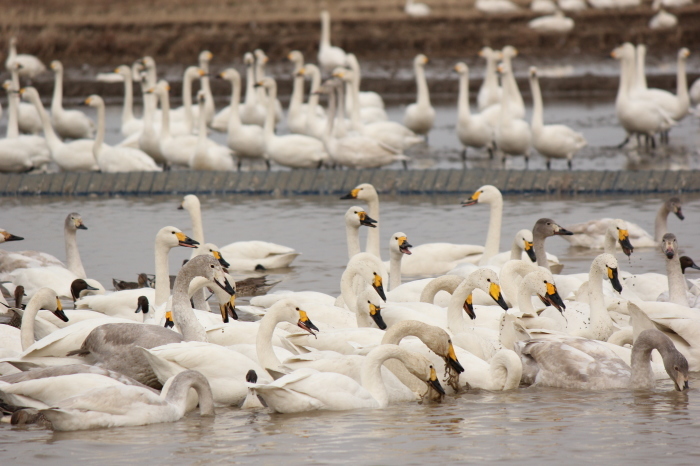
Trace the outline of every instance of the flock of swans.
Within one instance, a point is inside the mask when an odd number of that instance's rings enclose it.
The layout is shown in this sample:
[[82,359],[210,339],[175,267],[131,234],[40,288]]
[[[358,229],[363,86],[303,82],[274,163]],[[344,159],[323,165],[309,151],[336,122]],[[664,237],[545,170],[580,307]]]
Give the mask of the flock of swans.
[[[46,69],[35,56],[17,54],[14,39],[6,65],[13,77],[4,84],[9,100],[8,136],[0,141],[0,172],[21,172],[40,168],[52,161],[63,171],[157,171],[172,167],[227,171],[241,168],[243,161],[262,161],[292,168],[336,167],[375,168],[411,160],[404,152],[416,144],[426,143],[435,120],[425,69],[429,59],[421,53],[413,61],[417,90],[416,102],[406,107],[402,123],[388,120],[381,95],[361,90],[361,70],[357,57],[330,43],[330,15],[325,11],[321,13],[321,35],[317,65],[305,62],[300,51],[289,52],[288,58],[293,64],[293,90],[285,120],[291,134],[277,134],[276,126],[285,116],[277,96],[276,80],[264,73],[268,58],[262,50],[245,54],[245,90],[240,72],[230,67],[217,75],[231,84],[231,104],[217,111],[211,89],[210,63],[214,56],[209,51],[200,52],[198,65],[189,66],[183,74],[183,107],[170,109],[169,83],[157,79],[156,64],[152,57],[142,57],[131,66],[123,65],[97,79],[124,83],[124,99],[120,131],[124,141],[112,146],[105,143],[105,106],[99,95],[88,96],[83,103],[98,110],[96,124],[81,111],[63,109],[63,67],[58,60],[50,64],[56,80],[49,116],[35,88],[20,88],[20,77],[31,79]],[[512,61],[519,52],[510,45],[499,51],[485,46],[478,54],[486,60],[485,78],[476,99],[478,112],[470,111],[469,67],[460,61],[454,68],[459,77],[457,104],[456,136],[464,148],[463,161],[468,147],[499,154],[503,158],[524,156],[526,164],[534,150],[545,157],[547,169],[555,159],[566,160],[569,168],[576,153],[588,144],[583,135],[563,124],[546,124],[537,68],[530,67],[529,78],[533,107],[530,121],[525,120],[526,106],[513,72]],[[689,93],[684,65],[690,52],[684,48],[679,51],[677,93],[647,88],[644,70],[646,47],[626,43],[612,51],[621,64],[620,84],[616,102],[617,117],[628,136],[642,136],[653,145],[655,134],[667,140],[669,129],[689,113],[694,87]],[[140,86],[144,104],[142,119],[134,115],[134,82]],[[210,129],[227,133],[226,146],[216,142],[207,135]],[[193,82],[199,80],[201,89],[193,102]],[[329,97],[327,109],[318,100],[323,93]],[[311,87],[305,102],[305,80],[311,79]]]
[[[262,241],[242,241],[221,247],[205,242],[201,204],[195,195],[185,195],[180,206],[192,220],[192,239],[172,225],[161,228],[155,238],[155,286],[148,288],[148,279],[110,292],[85,272],[76,237],[88,228],[78,212],[67,215],[64,226],[66,262],[39,251],[0,251],[0,279],[15,298],[15,307],[0,298],[4,310],[0,327],[0,407],[13,424],[42,422],[56,430],[75,430],[176,421],[198,406],[201,415],[214,415],[217,406],[290,413],[314,410],[374,409],[420,400],[437,401],[467,389],[514,390],[531,385],[585,390],[652,389],[658,380],[669,377],[679,392],[688,389],[688,371],[700,370],[700,283],[685,280],[685,269],[700,269],[690,258],[680,257],[678,239],[669,230],[668,215],[684,220],[680,199],[672,197],[660,206],[653,234],[622,219],[601,218],[565,228],[546,217],[515,233],[511,251],[499,252],[504,201],[498,189],[486,184],[461,203],[472,209],[487,204],[491,213],[486,244],[431,243],[412,246],[405,232],[395,232],[388,238],[389,263],[383,262],[379,195],[371,184],[362,183],[341,198],[354,203],[344,214],[349,260],[340,278],[340,297],[311,290],[274,292],[254,297],[247,306],[235,305],[239,286],[227,273],[288,266],[299,254],[291,248]],[[545,239],[555,235],[594,252],[589,274],[561,274],[564,264],[546,251]],[[668,274],[629,274],[621,269],[617,254],[633,255],[636,248],[657,248]],[[178,247],[192,248],[192,255],[178,273],[170,290],[168,251]],[[24,239],[0,229],[0,243]],[[213,292],[220,307],[213,313],[205,296]],[[368,229],[366,249],[360,243],[360,228]],[[436,278],[406,280],[411,275],[430,275]]]

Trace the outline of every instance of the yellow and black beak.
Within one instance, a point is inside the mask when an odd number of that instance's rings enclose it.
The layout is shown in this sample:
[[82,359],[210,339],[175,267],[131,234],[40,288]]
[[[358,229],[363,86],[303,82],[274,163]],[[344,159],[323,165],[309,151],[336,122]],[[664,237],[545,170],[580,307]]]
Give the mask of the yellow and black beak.
[[149,312],[150,308],[149,302],[147,297],[145,296],[140,296],[138,299],[138,305],[135,313],[143,312],[141,313],[146,314]]
[[57,296],[56,300],[57,304],[56,310],[52,311],[55,316],[64,322],[68,322],[69,320],[62,308],[62,305],[60,300]]
[[360,189],[354,189],[351,191],[346,195],[341,197],[340,199],[344,200],[347,199],[357,199]]
[[574,233],[556,224],[554,224],[554,230],[553,234],[556,235],[573,235]]
[[191,248],[196,248],[199,243],[181,232],[180,232],[175,233],[175,234],[179,242],[179,246]]
[[362,211],[357,214],[360,220],[360,225],[365,226],[372,228],[376,228],[377,221],[368,216],[365,211]]
[[398,238],[399,246],[399,251],[404,254],[411,255],[412,253],[409,248],[413,247],[412,246],[407,240],[408,239],[404,236]]
[[625,255],[629,257],[634,250],[634,248],[629,240],[629,234],[627,230],[620,229],[618,232],[619,242]]
[[231,296],[235,296],[235,290],[230,283],[227,278],[224,277],[224,282],[223,284],[219,282],[216,278],[213,280],[217,285]]
[[508,310],[509,308],[502,295],[501,290],[499,285],[495,283],[491,283],[489,287],[489,294],[495,302],[505,310]]
[[307,315],[305,311],[297,309],[299,313],[300,317],[297,323],[298,327],[302,329],[315,336],[314,331],[319,332],[319,330],[310,320]]
[[222,266],[222,267],[226,268],[230,267],[230,265],[223,257],[219,251],[212,251],[213,256],[217,259]]
[[476,317],[473,306],[473,297],[471,293],[467,296],[467,297],[464,303],[463,308],[470,318],[470,319],[474,320]]
[[614,289],[619,293],[622,291],[622,287],[618,277],[618,270],[619,269],[615,268],[607,267],[608,277]]
[[556,286],[552,283],[546,282],[547,291],[545,296],[539,296],[543,303],[555,307],[561,314],[563,311],[566,307],[563,301],[558,293]]
[[680,206],[678,206],[674,212],[674,213],[680,220],[684,220],[684,216],[682,212],[682,210]]
[[386,302],[386,296],[383,287],[382,281],[382,277],[376,273],[374,273],[374,276],[372,285],[382,299]]
[[482,193],[482,191],[476,191],[471,197],[463,201],[462,202],[462,207],[469,206],[471,206],[477,204],[479,198]]
[[174,322],[172,317],[172,313],[171,311],[167,311],[165,315],[165,322],[164,327],[167,328],[174,328]]
[[524,249],[530,259],[533,263],[537,262],[536,254],[535,254],[533,242],[528,241],[524,239]]
[[370,316],[378,327],[383,330],[386,330],[387,326],[383,320],[381,316],[381,307],[375,305],[369,302],[369,312]]
[[430,366],[430,375],[427,381],[428,386],[435,390],[441,397],[445,395],[445,391],[438,380],[436,372],[433,366]]
[[8,232],[3,232],[3,237],[4,235],[5,242],[12,241],[17,241],[24,240],[24,238],[12,234]]
[[220,312],[224,323],[229,323],[229,316],[234,320],[238,320],[238,316],[236,312],[235,303],[235,294],[230,297],[229,301],[223,304],[220,304]]
[[458,360],[453,346],[451,340],[447,342],[449,342],[448,353],[446,357],[444,357],[445,363],[454,370],[458,373],[465,372],[463,367]]
[[84,224],[82,220],[76,220],[75,225],[76,229],[86,230],[88,229]]

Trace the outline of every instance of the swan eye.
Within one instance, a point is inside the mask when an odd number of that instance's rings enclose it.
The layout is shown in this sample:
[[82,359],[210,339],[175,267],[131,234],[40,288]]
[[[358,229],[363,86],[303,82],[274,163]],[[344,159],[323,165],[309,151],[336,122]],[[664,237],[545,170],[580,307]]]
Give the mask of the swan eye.
[[544,280],[543,283],[547,284],[548,283],[547,280]]
[[210,265],[210,268],[214,269],[216,267],[213,265],[214,264]]
[[300,311],[300,309],[298,307],[294,308],[298,311]]
[[490,279],[486,279],[488,280],[486,281],[490,283],[492,281]]

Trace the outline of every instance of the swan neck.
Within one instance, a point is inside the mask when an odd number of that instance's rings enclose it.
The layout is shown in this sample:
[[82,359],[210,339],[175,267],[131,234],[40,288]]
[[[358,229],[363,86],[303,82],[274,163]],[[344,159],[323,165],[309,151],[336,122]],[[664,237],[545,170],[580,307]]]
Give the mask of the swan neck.
[[321,33],[321,46],[326,47],[330,47],[330,16],[327,14],[322,14],[321,19],[322,24]]
[[401,264],[403,253],[391,250],[390,255],[389,288],[390,291],[395,289],[400,286],[402,282],[401,268]]
[[430,99],[428,86],[423,65],[416,65],[415,69],[417,88],[417,105],[420,107],[430,107]]
[[590,327],[593,331],[596,339],[607,340],[613,330],[613,322],[605,306],[602,283],[603,281],[603,273],[594,261],[591,267],[589,275],[588,290],[590,317]]
[[669,352],[666,345],[657,345],[652,341],[646,338],[640,336],[634,343],[632,348],[630,361],[631,371],[631,384],[632,388],[652,388],[655,384],[655,380],[651,364],[652,350],[657,349],[665,360]]
[[396,323],[387,329],[381,341],[382,345],[386,344],[399,345],[402,339],[409,336],[414,336],[420,338],[423,342],[425,334],[425,324],[412,320],[407,320]]
[[372,396],[382,409],[388,405],[389,401],[387,391],[382,378],[381,369],[383,364],[387,359],[396,358],[403,362],[403,352],[397,345],[385,345],[377,348],[367,355],[362,365],[361,372],[361,377],[362,385]]
[[362,278],[359,272],[359,268],[362,264],[354,263],[348,265],[348,266],[341,276],[341,295],[346,306],[349,310],[355,313],[358,328],[365,328],[373,326],[373,322],[368,313],[359,311],[357,307],[357,293],[355,289],[355,284],[356,280],[361,283]]
[[525,280],[523,280],[520,284],[518,291],[517,300],[518,306],[522,314],[527,315],[537,316],[537,314],[532,303],[532,293]]
[[689,97],[687,81],[686,70],[686,57],[678,57],[677,74],[677,82],[676,97],[680,104],[684,106],[689,104]]
[[167,91],[160,95],[160,101],[162,118],[160,135],[161,133],[161,140],[165,139],[170,137],[170,112],[169,95]]
[[79,278],[86,279],[87,277],[80,256],[76,236],[76,230],[70,228],[66,226],[64,229],[64,235],[66,255],[66,265],[68,270],[73,273]]
[[269,90],[269,94],[267,97],[267,109],[264,126],[265,138],[267,140],[274,138],[275,114],[274,103],[275,105],[276,95],[277,93],[276,86],[272,86]]
[[469,78],[467,73],[465,73],[460,75],[459,81],[458,102],[458,115],[460,119],[469,119],[471,115],[470,116],[469,101]]
[[498,254],[500,243],[500,239],[502,218],[503,204],[502,197],[500,196],[490,203],[490,216],[484,252],[480,260],[479,265],[485,265],[489,259]]
[[104,140],[105,130],[105,108],[104,104],[97,106],[97,131],[93,145],[93,154],[96,161],[98,160]]
[[[182,94],[183,105],[184,107],[185,122],[188,129],[188,134],[192,129],[193,116],[192,103],[192,82],[193,78],[189,73],[185,72],[183,83]],[[200,109],[200,114],[204,110]]]
[[668,216],[670,211],[665,203],[663,203],[657,213],[655,220],[655,242],[661,242],[665,234],[668,233]]
[[19,136],[18,119],[19,95],[16,93],[11,93],[8,100],[9,110],[8,123],[6,136],[9,140],[9,138],[16,138]]
[[[203,224],[201,212],[201,208],[199,203],[194,203],[196,204],[188,209],[191,220],[193,228],[193,239],[203,246],[205,243],[203,229]],[[195,248],[194,251],[198,251]]]
[[294,78],[293,90],[288,111],[288,113],[297,114],[301,110],[301,106],[303,102],[304,96],[304,79],[305,79],[303,75],[299,75]]
[[169,270],[168,257],[169,248],[166,246],[159,243],[158,239],[156,239],[155,250],[155,301],[154,306],[157,307],[166,302],[169,296],[170,292]]
[[541,235],[535,234],[533,240],[533,247],[535,254],[537,258],[537,265],[543,267],[550,271],[549,263],[546,256],[545,245],[545,237]]
[[38,96],[32,96],[31,100],[39,114],[42,124],[44,134],[52,153],[55,153],[63,144],[61,140],[56,135],[50,122],[49,117],[41,101]]
[[689,307],[687,296],[687,285],[681,269],[680,261],[677,254],[671,259],[666,259],[666,264],[669,292],[669,302],[671,302],[682,306]]
[[498,79],[496,73],[496,60],[492,54],[489,54],[486,61],[485,84],[489,89],[498,88]]
[[361,250],[359,235],[359,229],[351,225],[346,225],[346,232],[348,252],[349,259],[353,259],[351,258],[362,251]]
[[375,256],[381,260],[380,233],[380,226],[379,201],[378,196],[376,196],[368,201],[368,209],[370,217],[377,221],[376,227],[371,229],[367,234],[366,251],[367,252]]
[[271,308],[261,320],[256,338],[256,350],[259,364],[265,369],[279,370],[279,368],[282,364],[274,353],[272,342],[274,331],[278,323],[282,321],[278,308]]
[[492,382],[495,390],[509,390],[518,388],[522,374],[522,367],[518,368],[519,358],[511,350],[501,350],[495,354],[490,363],[490,371]]
[[190,389],[194,389],[198,396],[198,401],[200,408],[200,415],[214,415],[214,404],[213,395],[208,381],[199,373],[192,371],[186,371],[176,375],[165,397],[165,401],[176,408],[181,415],[185,414],[188,393]]
[[[206,332],[202,325],[198,321],[190,304],[189,295],[189,285],[193,278],[199,275],[191,270],[183,267],[178,274],[173,285],[172,308],[173,319],[182,334],[185,341],[194,341],[207,342]],[[167,273],[164,280],[169,284],[169,277]],[[156,289],[156,301],[158,297],[158,289]],[[156,281],[159,277],[156,274]],[[160,305],[157,302],[156,306]],[[156,286],[158,286],[158,280]]]
[[29,302],[24,310],[21,321],[20,338],[21,340],[22,350],[25,351],[35,342],[34,330],[35,326],[35,319],[41,307],[40,299],[35,294],[35,298],[29,301]]
[[434,279],[433,279],[426,285],[421,293],[419,301],[427,303],[434,303],[434,299],[438,292],[445,291],[452,294],[462,282],[464,280],[461,276],[445,275]]
[[359,83],[357,74],[355,74],[351,83],[347,83],[348,92],[350,92],[352,98],[351,121],[352,126],[354,130],[358,131],[362,131],[363,123],[362,125],[361,118],[359,96]]
[[533,132],[538,133],[542,129],[543,125],[543,105],[541,92],[538,79],[536,76],[530,78],[531,89],[533,101],[533,111],[531,123],[532,128]]
[[636,66],[636,72],[634,77],[634,81],[632,84],[635,89],[643,90],[647,89],[647,83],[645,71],[645,51],[637,49]]
[[62,90],[63,72],[62,68],[56,71],[55,76],[54,91],[52,100],[51,109],[52,113],[59,113],[63,110],[62,103]]
[[[319,98],[320,96],[316,92],[320,86],[320,82],[321,78],[320,73],[313,72],[312,76],[312,80],[308,102],[310,110],[309,115],[315,116],[315,111],[318,104]],[[311,114],[311,108],[314,111]]]
[[125,97],[123,109],[122,114],[122,125],[134,119],[133,110],[133,81],[131,77],[131,72],[129,72],[128,75],[124,75],[125,83],[124,89],[125,93]]
[[231,82],[232,86],[231,97],[229,112],[228,132],[231,133],[237,131],[241,127],[242,123],[241,123],[239,111],[241,91],[241,83],[240,78],[234,78]]
[[605,233],[604,242],[604,253],[610,254],[614,256],[616,251],[616,244],[617,240],[609,228]]
[[454,291],[448,305],[447,315],[448,329],[454,333],[458,333],[464,331],[467,326],[463,314],[463,306],[468,296],[477,287],[469,276]]

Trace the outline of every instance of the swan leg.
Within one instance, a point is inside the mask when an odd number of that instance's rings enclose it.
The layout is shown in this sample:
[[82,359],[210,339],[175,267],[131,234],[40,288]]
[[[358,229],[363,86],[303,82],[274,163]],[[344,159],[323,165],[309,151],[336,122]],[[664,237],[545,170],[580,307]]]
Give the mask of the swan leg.
[[572,161],[573,160],[569,159],[568,158],[567,163],[569,170],[572,170]]
[[630,138],[629,134],[628,134],[623,142],[616,147],[619,149],[623,148],[628,142],[629,142]]
[[[547,170],[551,170],[551,161],[552,160],[548,159],[546,161],[546,166]],[[527,161],[527,158],[526,159]]]
[[461,157],[463,165],[467,166],[466,165],[466,161],[467,151],[466,145],[463,149],[463,150],[461,153]]
[[271,165],[269,160],[265,160],[265,163],[268,171],[272,170],[271,169]]
[[651,144],[651,148],[654,149],[656,148],[656,144],[655,137],[653,135],[649,135],[651,136],[648,136],[650,140]]
[[403,160],[402,163],[405,170],[408,170],[407,160]]

